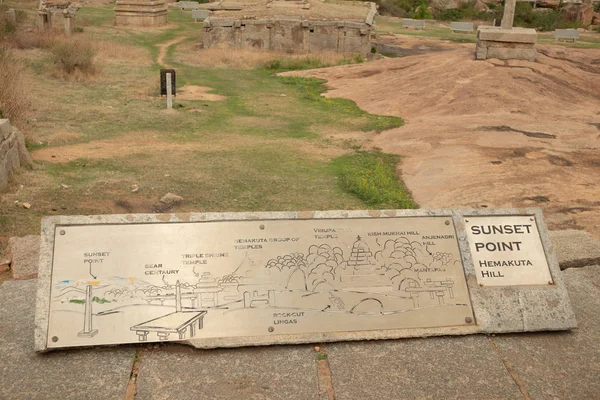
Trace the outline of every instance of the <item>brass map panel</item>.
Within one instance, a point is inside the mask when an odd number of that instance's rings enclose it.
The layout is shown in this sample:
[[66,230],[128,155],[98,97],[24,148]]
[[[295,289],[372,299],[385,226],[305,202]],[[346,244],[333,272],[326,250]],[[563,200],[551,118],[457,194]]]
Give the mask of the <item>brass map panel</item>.
[[463,326],[475,321],[452,217],[424,217],[234,221],[56,226],[52,269],[47,348],[139,342],[294,334]]

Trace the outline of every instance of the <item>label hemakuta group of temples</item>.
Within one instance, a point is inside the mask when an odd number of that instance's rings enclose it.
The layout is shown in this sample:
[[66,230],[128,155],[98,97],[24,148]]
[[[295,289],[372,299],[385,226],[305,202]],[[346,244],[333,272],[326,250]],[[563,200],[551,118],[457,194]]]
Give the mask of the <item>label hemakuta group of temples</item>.
[[576,324],[554,254],[550,250],[546,229],[540,210],[502,210],[485,212],[441,210],[350,211],[148,215],[113,215],[93,217],[48,217],[43,220],[43,237],[36,322],[36,349],[40,351],[55,348],[124,343],[185,340],[198,347],[225,347],[251,345],[390,338],[434,335],[569,329]]

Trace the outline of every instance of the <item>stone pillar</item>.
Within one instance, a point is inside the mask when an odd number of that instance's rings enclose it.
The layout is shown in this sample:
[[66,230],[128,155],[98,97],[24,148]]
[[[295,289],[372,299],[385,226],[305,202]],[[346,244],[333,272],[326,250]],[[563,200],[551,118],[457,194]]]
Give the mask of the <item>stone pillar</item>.
[[87,285],[86,288],[85,309],[84,312],[84,329],[78,333],[78,337],[86,337],[90,338],[94,336],[98,333],[98,329],[93,329],[92,324],[92,285]]
[[[172,109],[173,96],[172,95],[172,77],[171,73],[167,73],[166,76],[167,104],[167,109]],[[180,293],[179,283],[178,281],[177,284],[178,290]]]
[[505,0],[505,4],[503,17],[501,25],[502,30],[503,29],[512,29],[513,25],[516,5],[516,0]]
[[15,10],[11,8],[12,9],[7,10],[6,15],[8,23],[15,24],[17,23],[16,14]]
[[42,10],[38,10],[38,27],[41,29],[47,29],[49,26],[49,16],[47,12]]
[[66,35],[69,36],[72,34],[73,30],[74,15],[65,10],[63,13],[64,21],[64,30]]

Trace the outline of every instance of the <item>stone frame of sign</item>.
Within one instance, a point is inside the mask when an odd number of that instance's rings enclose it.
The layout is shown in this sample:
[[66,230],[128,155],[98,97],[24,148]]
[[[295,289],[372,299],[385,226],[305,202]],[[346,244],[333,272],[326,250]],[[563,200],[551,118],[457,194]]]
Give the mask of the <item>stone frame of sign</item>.
[[[276,331],[271,334],[247,337],[184,338],[183,342],[201,348],[234,347],[243,346],[381,339],[392,339],[444,335],[463,335],[468,334],[568,330],[577,326],[556,256],[553,251],[542,211],[536,208],[523,209],[465,210],[446,209],[432,210],[332,211],[217,213],[166,214],[135,214],[88,216],[59,216],[45,217],[42,221],[42,232],[36,313],[35,351],[45,351],[49,349],[48,329],[55,237],[59,234],[61,226],[123,224],[160,224],[223,221],[266,221],[293,220],[382,219],[398,217],[447,217],[447,225],[453,225],[455,232],[474,318],[466,317],[464,324],[453,326],[435,326],[426,328],[384,329],[340,332],[314,332],[291,334],[280,334]],[[550,277],[546,283],[504,286],[484,285],[476,274],[481,271],[475,267],[465,220],[486,217],[500,218],[505,217],[525,216],[536,227]],[[83,326],[84,337],[89,337],[97,327]]]

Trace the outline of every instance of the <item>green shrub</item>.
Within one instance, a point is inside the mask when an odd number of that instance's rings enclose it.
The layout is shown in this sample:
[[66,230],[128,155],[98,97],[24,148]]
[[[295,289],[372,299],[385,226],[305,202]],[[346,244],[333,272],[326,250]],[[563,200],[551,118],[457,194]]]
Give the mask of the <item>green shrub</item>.
[[68,75],[71,75],[75,73],[81,73],[86,75],[90,75],[96,73],[96,68],[94,62],[94,58],[96,54],[95,50],[88,43],[77,40],[66,40],[57,42],[51,49],[55,65],[57,66],[58,70]]
[[433,14],[429,11],[428,6],[426,0],[421,0],[417,5],[416,9],[413,15],[413,18],[422,20],[429,19],[433,19]]
[[332,161],[331,168],[336,175],[343,190],[356,195],[371,208],[395,208],[402,209],[417,207],[396,172],[396,166],[399,161],[399,157],[395,155],[372,151],[372,152],[359,151],[357,153],[340,157]]
[[462,15],[460,11],[456,9],[449,9],[443,11],[440,16],[439,19],[443,21],[458,21],[462,19]]

